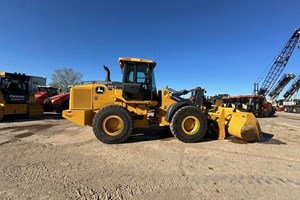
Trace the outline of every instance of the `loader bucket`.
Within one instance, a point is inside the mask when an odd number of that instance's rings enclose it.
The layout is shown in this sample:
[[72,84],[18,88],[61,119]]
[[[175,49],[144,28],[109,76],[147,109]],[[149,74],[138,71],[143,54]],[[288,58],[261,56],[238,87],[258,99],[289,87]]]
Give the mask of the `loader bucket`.
[[219,139],[225,139],[226,135],[231,135],[241,139],[249,142],[252,141],[261,140],[262,138],[262,132],[260,128],[260,126],[257,120],[253,114],[248,112],[242,112],[236,109],[230,108],[225,108],[219,107],[217,111],[215,112],[209,112],[210,117],[214,122],[218,124],[218,129]]

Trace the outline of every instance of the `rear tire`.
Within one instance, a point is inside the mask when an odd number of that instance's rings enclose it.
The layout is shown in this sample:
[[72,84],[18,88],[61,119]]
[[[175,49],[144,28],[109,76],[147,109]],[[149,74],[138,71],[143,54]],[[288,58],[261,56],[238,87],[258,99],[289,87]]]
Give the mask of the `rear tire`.
[[199,142],[205,135],[207,131],[207,120],[203,113],[201,112],[199,108],[192,106],[186,106],[184,107],[179,109],[174,115],[171,121],[170,126],[171,131],[174,136],[178,139],[183,142],[190,143]]
[[128,110],[121,106],[115,105],[110,105],[100,110],[94,117],[92,124],[94,133],[97,138],[98,139],[103,142],[109,144],[114,144],[121,143],[127,140],[128,138],[131,134],[133,130],[133,126],[134,124],[132,115]]

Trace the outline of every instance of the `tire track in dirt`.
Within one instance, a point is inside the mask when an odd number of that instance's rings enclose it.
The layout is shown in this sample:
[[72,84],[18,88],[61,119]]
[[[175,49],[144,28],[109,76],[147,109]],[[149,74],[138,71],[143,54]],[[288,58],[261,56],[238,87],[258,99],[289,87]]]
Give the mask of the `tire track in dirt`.
[[[153,192],[163,191],[167,189],[171,189],[178,188],[182,187],[182,185],[175,182],[175,180],[162,179],[158,180],[151,178],[152,179],[147,179],[140,182],[132,181],[128,183],[124,184],[111,185],[101,186],[98,188],[92,188],[88,186],[84,185],[79,186],[74,192],[76,196],[76,199],[108,199],[106,200],[115,199],[121,199],[119,200],[128,199],[140,199],[140,197]],[[188,182],[185,183],[188,184]]]
[[192,179],[192,181],[194,181],[199,184],[204,184],[210,182],[212,183],[217,182],[224,184],[231,183],[229,184],[248,185],[258,185],[256,186],[263,185],[268,185],[272,186],[272,185],[289,187],[300,188],[300,180],[284,178],[285,177],[272,176],[269,175],[267,176],[244,175],[227,175],[223,174],[225,175],[218,175],[204,176],[202,180],[198,180]]

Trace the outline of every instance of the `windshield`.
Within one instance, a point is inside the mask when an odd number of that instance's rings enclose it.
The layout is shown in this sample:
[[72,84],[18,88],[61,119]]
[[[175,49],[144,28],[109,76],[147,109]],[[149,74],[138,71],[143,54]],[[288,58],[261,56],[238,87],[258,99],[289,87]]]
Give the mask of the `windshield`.
[[146,83],[148,82],[148,78],[147,73],[148,65],[146,64],[141,64],[137,65],[137,83],[147,84]]
[[47,87],[38,87],[38,91],[40,92],[44,92],[49,93],[50,96],[58,94],[58,89],[57,88]]
[[[127,73],[125,77],[128,79],[124,81],[126,82],[133,83],[139,83],[146,84],[148,81],[148,75],[147,71],[149,67],[148,68],[148,64],[142,63],[128,63],[127,66]],[[135,75],[136,72],[136,77]],[[135,67],[136,65],[136,69]]]
[[49,88],[41,87],[39,87],[38,90],[40,92],[48,92]]
[[7,89],[15,91],[27,91],[28,87],[27,89],[27,81],[14,79],[6,78],[2,78],[1,81],[1,89]]

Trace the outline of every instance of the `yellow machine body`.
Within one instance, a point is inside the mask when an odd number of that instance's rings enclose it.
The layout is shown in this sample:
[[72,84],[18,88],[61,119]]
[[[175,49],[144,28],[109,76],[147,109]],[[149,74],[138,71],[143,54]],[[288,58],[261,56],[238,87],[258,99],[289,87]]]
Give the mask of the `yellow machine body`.
[[[131,101],[129,102],[124,99],[121,94],[122,90],[120,89],[111,89],[106,95],[100,96],[94,92],[93,88],[100,86],[105,87],[103,84],[89,84],[85,85],[77,85],[71,88],[71,94],[74,95],[70,100],[70,109],[63,111],[63,117],[73,122],[74,123],[82,126],[87,125],[92,126],[92,121],[94,116],[100,109],[112,104],[120,105],[137,114],[145,116],[143,119],[138,119],[134,121],[134,128],[148,128],[150,125],[146,118],[149,107],[158,105],[158,102],[153,101],[141,102],[139,101],[135,102]],[[227,108],[217,107],[216,111],[213,109],[207,112],[210,120],[217,124],[217,129],[212,130],[219,135],[219,139],[225,139],[226,135],[231,135],[246,141],[253,141],[262,139],[260,126],[253,113],[243,112],[233,108]],[[158,119],[156,123],[160,126],[169,126],[170,122],[166,121],[165,117],[167,109],[172,105],[176,103],[171,97],[171,95],[167,88],[162,90],[162,101],[160,106],[155,109],[159,112]]]
[[[0,120],[2,120],[4,116],[15,115],[25,114],[29,117],[38,117],[43,115],[43,110],[42,106],[41,106],[35,102],[35,98],[33,93],[28,92],[25,94],[20,95],[13,92],[15,88],[11,88],[7,81],[13,79],[15,84],[19,79],[22,83],[23,80],[24,87],[28,83],[29,77],[25,75],[15,74],[4,72],[0,72],[0,80],[1,80],[0,84],[1,88],[0,93]],[[22,102],[10,102],[13,98],[18,99],[16,98],[25,98],[23,97],[27,95],[28,96],[26,101],[22,100]],[[8,97],[8,102],[4,97],[5,95],[10,97]],[[16,87],[19,85],[13,85]],[[26,86],[27,88],[28,90],[28,86]],[[26,89],[25,87],[24,90]]]
[[[224,139],[227,135],[231,135],[247,141],[253,141],[261,139],[261,130],[258,122],[252,113],[242,112],[238,110],[230,108],[224,108],[216,106],[210,109],[204,105],[200,105],[195,106],[186,99],[175,97],[174,90],[167,88],[162,89],[159,93],[159,98],[147,100],[129,100],[124,97],[123,93],[124,87],[123,83],[119,82],[115,84],[108,82],[93,82],[88,84],[76,85],[70,89],[70,105],[68,110],[63,111],[63,117],[78,125],[86,125],[93,126],[95,132],[95,118],[98,112],[105,112],[106,108],[112,106],[119,109],[121,107],[125,109],[133,116],[133,128],[146,128],[153,124],[161,126],[171,126],[171,131],[175,132],[178,128],[188,135],[192,135],[202,128],[206,131],[217,133],[220,139]],[[100,124],[104,130],[110,130],[105,134],[113,137],[118,127],[125,127],[124,123],[116,114],[106,117]],[[121,58],[119,61],[122,68],[125,61],[147,63],[156,63],[149,60],[134,58]],[[180,117],[181,111],[184,107],[190,107],[186,109],[197,114],[185,114],[185,117]],[[209,123],[209,126],[206,125],[200,117],[204,116]],[[149,117],[150,113],[155,113],[154,117]],[[174,116],[181,120],[173,120]],[[197,112],[203,113],[198,117]]]
[[242,112],[236,109],[232,108],[226,108],[218,107],[216,111],[212,111],[208,112],[210,120],[214,121],[212,122],[216,124],[217,124],[217,129],[215,130],[218,134],[219,135],[219,139],[225,139],[226,135],[231,135],[244,140],[247,141],[252,141],[261,140],[262,138],[262,132],[259,124],[257,120],[253,114],[251,113],[246,112]]

